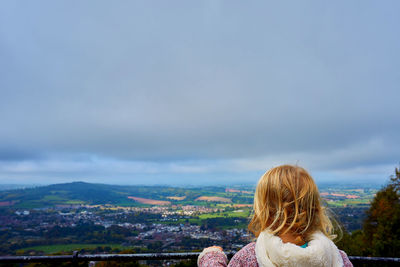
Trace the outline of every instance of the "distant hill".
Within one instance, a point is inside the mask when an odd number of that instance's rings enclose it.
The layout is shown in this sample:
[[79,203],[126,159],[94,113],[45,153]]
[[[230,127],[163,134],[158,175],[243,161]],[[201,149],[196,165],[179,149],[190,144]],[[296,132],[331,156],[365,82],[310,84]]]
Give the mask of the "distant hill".
[[62,204],[96,204],[113,202],[121,198],[123,196],[113,191],[115,187],[106,185],[96,184],[92,184],[81,182],[75,182],[71,183],[59,184],[32,188],[9,190],[0,192],[0,202],[9,202],[12,206],[29,208],[51,206]]
[[82,182],[74,182],[29,188],[0,191],[0,207],[27,208],[39,208],[60,205],[87,204],[91,205],[102,204],[111,204],[125,206],[143,205],[143,203],[135,202],[132,197],[158,200],[176,202],[187,204],[204,194],[224,192],[225,188],[214,187],[200,188],[178,188],[163,186],[127,186],[117,185],[97,184]]
[[10,190],[15,189],[22,189],[35,187],[39,186],[43,186],[42,185],[36,184],[0,184],[0,191]]

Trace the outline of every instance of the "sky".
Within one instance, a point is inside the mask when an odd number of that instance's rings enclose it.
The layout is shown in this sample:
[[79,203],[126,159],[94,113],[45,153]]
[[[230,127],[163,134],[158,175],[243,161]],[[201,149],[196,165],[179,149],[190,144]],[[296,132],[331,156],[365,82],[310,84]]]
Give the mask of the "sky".
[[400,66],[399,1],[223,1],[217,0],[187,1],[22,1],[9,0],[0,2],[0,184],[54,183],[80,181],[115,184],[151,184],[194,185],[255,183],[267,169],[282,164],[297,164],[309,170],[317,182],[332,181],[340,183],[363,182],[385,183],[400,161]]

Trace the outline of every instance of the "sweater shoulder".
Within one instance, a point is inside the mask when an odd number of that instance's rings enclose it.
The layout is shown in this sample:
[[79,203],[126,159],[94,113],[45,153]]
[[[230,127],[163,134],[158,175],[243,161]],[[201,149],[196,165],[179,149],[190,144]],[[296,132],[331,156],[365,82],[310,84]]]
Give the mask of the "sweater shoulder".
[[255,242],[252,242],[247,245],[237,252],[232,258],[228,266],[233,267],[240,267],[244,266],[249,267],[258,267],[257,258],[256,259],[255,248]]
[[343,261],[343,266],[346,267],[353,267],[353,265],[349,259],[347,255],[344,251],[340,250],[339,251]]

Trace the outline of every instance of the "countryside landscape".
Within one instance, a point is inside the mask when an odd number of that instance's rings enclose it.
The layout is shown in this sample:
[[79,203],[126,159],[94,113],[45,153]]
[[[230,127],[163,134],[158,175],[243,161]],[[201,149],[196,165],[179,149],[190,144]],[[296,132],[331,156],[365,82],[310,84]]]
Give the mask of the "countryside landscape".
[[[400,266],[400,120],[399,116],[400,52],[400,1],[112,1],[27,1],[1,0],[0,8],[0,267],[76,266],[107,267],[128,267],[162,266],[175,267],[229,265],[251,267],[274,266],[337,266],[342,258],[344,266]],[[270,173],[260,185],[254,206],[256,180],[264,173]],[[221,246],[227,258],[216,247],[202,251],[211,246]],[[309,175],[319,187],[317,191]]]
[[[74,182],[29,188],[0,191],[0,240],[3,244],[0,249],[2,255],[48,255],[56,253],[70,253],[77,250],[83,253],[126,253],[194,251],[201,251],[204,247],[216,244],[223,246],[227,251],[238,250],[254,238],[246,229],[252,212],[254,186],[208,187],[126,186]],[[365,186],[325,185],[320,187],[321,196],[326,204],[336,216],[347,232],[359,230],[365,217],[365,212],[378,189]]]

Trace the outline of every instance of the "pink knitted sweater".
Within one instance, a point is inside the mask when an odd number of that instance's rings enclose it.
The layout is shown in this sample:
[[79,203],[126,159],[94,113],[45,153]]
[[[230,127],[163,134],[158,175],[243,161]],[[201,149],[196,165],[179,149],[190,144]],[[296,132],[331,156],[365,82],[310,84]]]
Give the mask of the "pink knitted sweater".
[[[198,261],[198,267],[226,267],[224,266],[232,267],[259,267],[258,266],[255,250],[255,242],[251,242],[235,254],[228,264],[228,261],[225,255],[222,251],[211,251],[203,255]],[[344,251],[340,251],[343,261],[344,267],[351,267],[353,266],[349,259]]]

